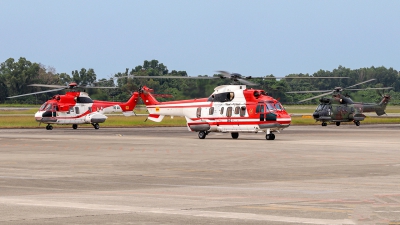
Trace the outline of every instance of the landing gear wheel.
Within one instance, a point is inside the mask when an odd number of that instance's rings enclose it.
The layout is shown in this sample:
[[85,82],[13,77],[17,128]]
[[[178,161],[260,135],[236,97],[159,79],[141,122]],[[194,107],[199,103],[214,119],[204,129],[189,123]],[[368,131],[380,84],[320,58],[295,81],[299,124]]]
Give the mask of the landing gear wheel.
[[340,122],[336,122],[336,126],[340,126]]
[[53,128],[53,126],[49,124],[46,126],[46,130],[52,130]]
[[78,125],[77,124],[73,124],[72,127],[73,129],[77,129],[78,127]]
[[322,126],[327,126],[327,124],[328,123],[324,122],[323,121]]
[[198,134],[199,139],[205,139],[205,138],[207,134],[205,131],[200,131]]
[[360,121],[354,121],[354,122],[356,126],[360,126]]
[[231,137],[234,139],[238,139],[239,135],[240,134],[236,132],[232,132],[234,133],[231,133]]
[[93,123],[95,124],[92,124],[95,129],[99,129],[99,127],[100,127],[98,123]]
[[275,140],[275,135],[272,133],[266,135],[266,140]]

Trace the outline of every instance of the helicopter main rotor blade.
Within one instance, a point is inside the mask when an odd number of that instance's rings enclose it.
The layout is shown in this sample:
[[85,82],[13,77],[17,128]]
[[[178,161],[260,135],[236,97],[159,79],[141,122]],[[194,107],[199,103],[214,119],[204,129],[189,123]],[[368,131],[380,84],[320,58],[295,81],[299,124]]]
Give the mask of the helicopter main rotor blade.
[[27,96],[31,95],[44,93],[58,91],[63,90],[66,88],[65,87],[61,88],[55,89],[43,91],[30,93],[26,94],[19,95],[7,97],[8,98],[14,98],[18,97]]
[[238,81],[246,85],[253,86],[257,86],[258,84],[252,82],[242,79],[237,79]]
[[119,87],[108,87],[94,86],[79,86],[76,88],[82,88],[97,89],[114,89]]
[[26,86],[42,87],[55,88],[68,88],[68,86],[58,85],[54,85],[38,84],[31,84]]
[[351,88],[362,84],[370,82],[376,80],[374,79],[369,79],[371,80],[364,81],[351,86],[344,88],[344,89],[348,90],[346,89]]
[[130,78],[136,79],[141,78],[146,78],[165,79],[216,79],[221,77],[199,77],[181,76],[135,76],[129,75],[131,76],[125,76],[110,78],[114,80],[115,79]]
[[335,91],[329,91],[329,92],[321,94],[321,95],[316,96],[301,100],[300,102],[299,100],[299,103],[314,99],[328,95],[333,93]]
[[295,77],[289,77],[285,76],[287,77],[254,77],[254,78],[271,79],[347,79],[350,77],[303,77],[299,76]]
[[346,90],[356,91],[361,90],[386,90],[394,88],[392,87],[384,87],[382,88],[371,88],[357,89],[347,89],[346,87]]
[[315,91],[297,91],[285,92],[288,93],[314,93],[329,92],[333,90],[317,90]]
[[232,77],[231,73],[230,73],[226,71],[215,71],[222,75],[223,78],[231,78]]
[[184,76],[136,76],[133,78],[148,78],[165,79],[216,79],[220,77],[192,77],[186,76],[188,77]]

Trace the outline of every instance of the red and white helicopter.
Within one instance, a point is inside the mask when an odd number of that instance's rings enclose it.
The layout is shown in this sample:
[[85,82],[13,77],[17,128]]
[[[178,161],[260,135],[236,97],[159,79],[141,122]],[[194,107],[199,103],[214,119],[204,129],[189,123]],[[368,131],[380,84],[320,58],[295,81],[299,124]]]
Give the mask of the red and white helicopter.
[[[236,140],[239,136],[239,133],[257,133],[262,132],[266,133],[266,140],[275,140],[275,132],[279,132],[285,128],[289,127],[291,122],[291,117],[286,111],[279,101],[270,96],[263,90],[249,88],[245,85],[223,85],[215,88],[213,93],[207,98],[187,100],[162,102],[158,102],[151,93],[153,90],[143,85],[139,91],[139,96],[141,97],[149,112],[148,119],[157,122],[161,122],[165,116],[182,116],[186,118],[188,130],[198,132],[198,138],[203,139],[211,132],[216,132],[231,133],[231,137]],[[250,85],[256,85],[241,78],[241,74],[230,74],[224,71],[220,71],[224,77]]]
[[[47,123],[46,130],[52,130],[53,128],[52,124],[72,124],[72,129],[77,129],[79,124],[92,124],[95,129],[99,129],[99,123],[105,122],[108,117],[103,114],[117,112],[122,112],[125,116],[129,116],[133,115],[133,110],[136,106],[139,94],[136,91],[127,102],[115,102],[92,100],[86,92],[76,91],[69,91],[64,95],[55,95],[49,100],[43,104],[35,114],[35,120],[40,123]],[[13,98],[42,93],[58,91],[65,89],[69,89],[73,90],[79,86],[73,82],[68,85],[67,87],[58,85],[51,85],[33,84],[28,86],[48,87],[55,88],[51,90],[43,91],[20,95],[9,97],[7,98]],[[113,87],[88,87],[86,86],[82,88],[115,88]]]

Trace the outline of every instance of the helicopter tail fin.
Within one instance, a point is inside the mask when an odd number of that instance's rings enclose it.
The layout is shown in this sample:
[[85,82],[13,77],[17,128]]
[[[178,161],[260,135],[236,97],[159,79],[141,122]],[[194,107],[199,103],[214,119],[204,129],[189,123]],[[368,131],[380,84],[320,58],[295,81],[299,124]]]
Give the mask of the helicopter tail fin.
[[146,106],[152,105],[156,105],[160,103],[156,100],[156,99],[151,93],[153,90],[145,86],[144,86],[140,88],[139,94],[143,101]]
[[385,111],[387,105],[390,100],[390,96],[388,95],[384,95],[381,101],[378,105],[379,105],[379,108],[376,109],[376,114],[379,116],[386,114]]
[[133,110],[135,107],[137,103],[138,97],[139,99],[139,94],[138,92],[134,92],[131,97],[128,101],[120,105],[121,108],[124,115],[127,116],[133,115]]

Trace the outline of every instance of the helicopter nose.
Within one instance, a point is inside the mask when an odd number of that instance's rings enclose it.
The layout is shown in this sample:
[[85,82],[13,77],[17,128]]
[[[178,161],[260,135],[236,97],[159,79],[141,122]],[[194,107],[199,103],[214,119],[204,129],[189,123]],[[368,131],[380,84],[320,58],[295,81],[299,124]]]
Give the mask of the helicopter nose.
[[320,116],[318,112],[314,112],[313,115],[314,120],[315,119],[319,118],[319,116]]

